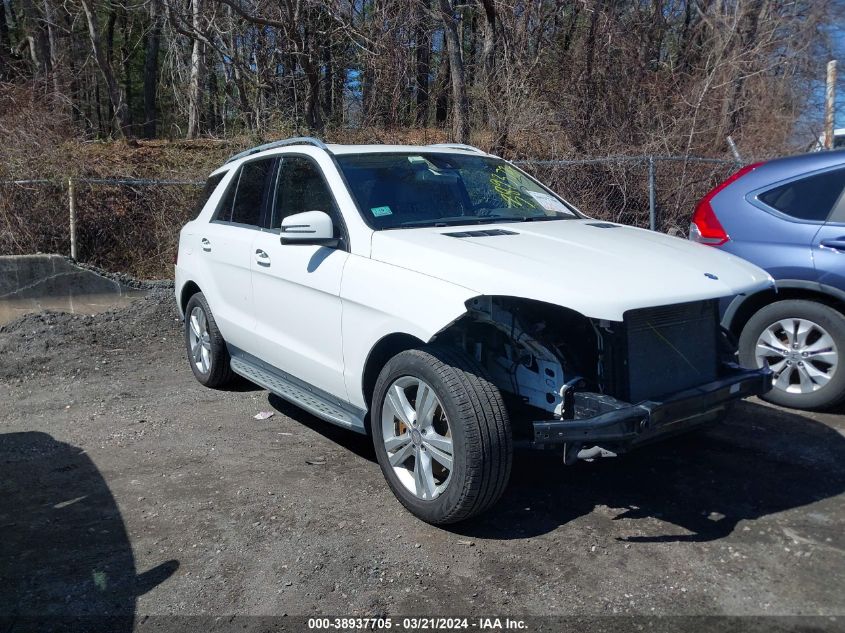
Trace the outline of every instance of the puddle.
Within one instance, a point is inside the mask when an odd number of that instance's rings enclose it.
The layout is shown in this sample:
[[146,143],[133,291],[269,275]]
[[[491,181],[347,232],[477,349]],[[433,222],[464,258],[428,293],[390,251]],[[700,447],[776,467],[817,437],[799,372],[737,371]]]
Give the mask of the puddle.
[[0,256],[0,326],[5,324],[25,314],[47,310],[63,311],[75,314],[96,314],[115,308],[123,307],[135,299],[144,295],[145,291],[131,289],[114,280],[78,266],[66,258],[56,255],[38,254],[18,256]]
[[126,306],[134,300],[144,295],[146,291],[121,289],[120,293],[102,294],[86,294],[43,297],[23,299],[0,299],[0,326],[5,324],[25,314],[40,312],[46,310],[54,310],[77,314],[96,314],[115,308]]

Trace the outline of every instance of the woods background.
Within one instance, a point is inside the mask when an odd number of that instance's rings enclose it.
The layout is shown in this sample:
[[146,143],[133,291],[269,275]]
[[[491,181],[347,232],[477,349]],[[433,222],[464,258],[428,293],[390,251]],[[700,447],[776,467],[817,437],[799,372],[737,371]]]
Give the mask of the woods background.
[[[0,253],[63,249],[65,220],[62,183],[69,176],[201,179],[233,151],[271,139],[305,132],[338,142],[469,142],[514,160],[626,155],[729,156],[725,138],[732,135],[744,157],[757,158],[806,149],[821,130],[820,81],[831,49],[831,25],[843,23],[842,3],[831,1],[741,0],[227,0],[0,0],[0,180],[46,178],[55,185],[0,186]],[[102,188],[81,194],[81,231],[90,230],[87,259],[150,274],[163,271],[161,259],[172,247],[178,225],[190,215],[191,188]],[[635,162],[616,168],[611,164],[538,173],[587,212],[616,219],[638,218],[643,209],[643,166]],[[661,165],[659,202],[671,224],[683,225],[695,201],[725,170],[719,166]],[[154,264],[106,260],[106,237],[132,228],[147,245],[144,257]],[[158,213],[163,224],[153,231],[150,219]]]

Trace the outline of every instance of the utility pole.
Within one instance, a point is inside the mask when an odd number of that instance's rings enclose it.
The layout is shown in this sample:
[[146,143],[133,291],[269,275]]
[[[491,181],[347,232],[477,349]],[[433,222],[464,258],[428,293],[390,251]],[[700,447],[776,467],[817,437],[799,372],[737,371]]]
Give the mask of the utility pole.
[[833,149],[834,144],[835,116],[835,89],[837,60],[830,60],[827,65],[825,113],[824,149],[829,150]]

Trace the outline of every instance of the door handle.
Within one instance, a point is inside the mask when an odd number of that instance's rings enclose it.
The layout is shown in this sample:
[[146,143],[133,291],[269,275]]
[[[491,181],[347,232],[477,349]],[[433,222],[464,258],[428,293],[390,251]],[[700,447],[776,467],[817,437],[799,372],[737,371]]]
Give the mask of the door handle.
[[824,247],[839,251],[845,251],[845,236],[837,238],[822,240],[819,244]]
[[201,240],[201,244],[202,250],[207,252],[211,251],[211,242],[206,238],[202,238]]
[[255,252],[255,260],[258,265],[265,266],[270,266],[271,261],[269,255],[265,251],[261,249],[257,249]]

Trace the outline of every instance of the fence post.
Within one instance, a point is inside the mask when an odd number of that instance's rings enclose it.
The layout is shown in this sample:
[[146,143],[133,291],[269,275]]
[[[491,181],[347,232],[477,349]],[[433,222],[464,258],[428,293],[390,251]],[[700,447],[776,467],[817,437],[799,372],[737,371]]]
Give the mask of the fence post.
[[68,181],[69,215],[70,252],[71,259],[76,260],[77,258],[76,227],[76,192],[73,178],[69,176]]
[[827,63],[825,110],[824,139],[824,149],[829,150],[834,149],[835,131],[835,90],[837,70],[837,60],[832,60]]
[[653,231],[658,231],[658,222],[656,206],[655,181],[655,163],[654,158],[651,154],[648,158],[648,178],[649,200],[649,229]]

